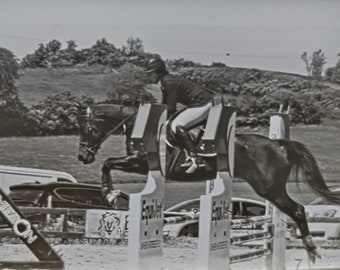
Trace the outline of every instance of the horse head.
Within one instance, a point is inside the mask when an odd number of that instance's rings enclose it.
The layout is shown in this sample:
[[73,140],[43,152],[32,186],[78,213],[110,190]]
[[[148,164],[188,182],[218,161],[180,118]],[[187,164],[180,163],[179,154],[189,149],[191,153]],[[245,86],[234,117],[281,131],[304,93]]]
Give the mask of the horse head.
[[112,134],[125,133],[125,123],[133,117],[137,109],[133,106],[127,105],[121,101],[119,102],[109,101],[111,102],[100,103],[80,109],[78,120],[80,128],[80,138],[78,152],[78,160],[83,162],[84,164],[88,164],[94,162],[95,156],[101,145],[106,138]]

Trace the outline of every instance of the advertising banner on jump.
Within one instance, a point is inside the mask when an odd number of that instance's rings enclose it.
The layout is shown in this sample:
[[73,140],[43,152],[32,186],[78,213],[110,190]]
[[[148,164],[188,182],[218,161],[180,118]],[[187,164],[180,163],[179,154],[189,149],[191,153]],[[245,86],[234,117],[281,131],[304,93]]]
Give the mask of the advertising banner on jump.
[[85,236],[91,238],[104,238],[119,239],[123,239],[127,238],[128,226],[128,211],[110,210],[97,210],[93,209],[91,210],[87,210],[86,213]]

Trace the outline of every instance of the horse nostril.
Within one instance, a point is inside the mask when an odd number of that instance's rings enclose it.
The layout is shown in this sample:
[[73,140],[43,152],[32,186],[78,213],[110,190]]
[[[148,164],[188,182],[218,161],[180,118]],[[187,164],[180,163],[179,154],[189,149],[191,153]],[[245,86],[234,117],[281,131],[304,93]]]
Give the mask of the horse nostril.
[[78,161],[83,161],[84,160],[82,155],[78,155]]

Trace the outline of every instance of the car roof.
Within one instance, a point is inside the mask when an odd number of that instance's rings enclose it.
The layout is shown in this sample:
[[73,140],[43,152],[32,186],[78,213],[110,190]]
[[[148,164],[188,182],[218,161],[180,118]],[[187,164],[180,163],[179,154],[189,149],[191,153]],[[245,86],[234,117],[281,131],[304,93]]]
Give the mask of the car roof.
[[100,185],[90,184],[81,183],[61,182],[59,181],[57,182],[42,183],[36,182],[30,182],[14,185],[13,184],[10,188],[10,190],[22,189],[27,188],[34,188],[39,189],[46,188],[51,187],[49,188],[60,187],[89,187],[97,189],[101,189]]
[[[101,192],[101,186],[96,184],[79,183],[63,182],[58,181],[58,182],[41,183],[31,182],[15,185],[10,186],[11,191],[27,189],[27,188],[32,189],[36,189],[41,190],[45,189],[64,188],[88,188],[97,189]],[[123,192],[120,193],[124,195],[122,196],[128,197],[129,195]]]

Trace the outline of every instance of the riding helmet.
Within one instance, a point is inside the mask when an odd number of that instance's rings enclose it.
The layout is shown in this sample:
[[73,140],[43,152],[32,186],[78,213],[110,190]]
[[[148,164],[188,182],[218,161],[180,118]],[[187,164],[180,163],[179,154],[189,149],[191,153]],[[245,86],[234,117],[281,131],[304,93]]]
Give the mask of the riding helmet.
[[155,72],[162,74],[166,73],[166,66],[164,62],[161,58],[151,58],[146,64],[144,71],[148,73]]

